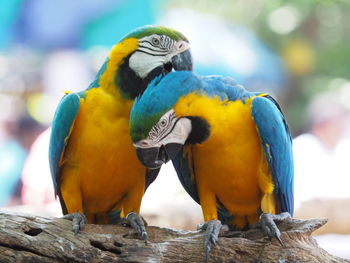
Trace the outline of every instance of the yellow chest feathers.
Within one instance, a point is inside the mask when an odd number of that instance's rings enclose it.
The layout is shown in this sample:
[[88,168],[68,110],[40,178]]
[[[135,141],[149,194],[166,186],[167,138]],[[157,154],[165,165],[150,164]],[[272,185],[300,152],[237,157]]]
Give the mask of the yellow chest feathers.
[[[129,134],[129,115],[132,104],[132,101],[124,100],[119,97],[113,96],[100,88],[93,88],[87,91],[86,98],[81,99],[79,112],[75,122],[67,150],[71,151],[72,157],[82,160],[89,150],[95,159],[99,159],[103,156],[108,155],[108,158],[111,162],[116,161],[114,156],[128,152],[132,161],[137,161]],[[85,160],[91,163],[91,160]],[[112,167],[116,166],[111,164]]]
[[192,93],[180,99],[174,110],[179,116],[196,116],[201,117],[208,121],[210,128],[210,136],[206,141],[193,147],[193,158],[196,180],[199,188],[203,187],[214,193],[219,199],[231,212],[235,212],[239,214],[249,214],[255,212],[260,205],[262,194],[270,194],[273,190],[273,186],[272,179],[261,144],[259,135],[251,114],[251,100],[247,100],[244,104],[241,100],[235,101],[223,101],[218,98],[209,98],[205,96]]
[[244,104],[241,100],[233,101],[223,101],[217,97],[207,97],[204,95],[199,95],[195,93],[191,93],[186,96],[182,97],[176,105],[174,109],[178,116],[196,116],[201,117],[209,123],[210,127],[210,137],[203,145],[215,144],[217,143],[226,145],[231,142],[235,142],[235,145],[242,143],[247,140],[251,141],[257,145],[259,145],[259,140],[256,128],[250,112],[251,108],[251,100],[247,100]]
[[128,121],[132,101],[117,101],[115,97],[98,88],[89,90],[85,99],[81,99],[79,113],[76,119],[64,157],[63,180],[78,180],[82,198],[86,203],[86,209],[92,212],[104,212],[111,209],[111,203],[115,203],[126,195],[130,189],[137,188],[137,193],[142,196],[144,189],[145,169],[139,162],[130,138]]

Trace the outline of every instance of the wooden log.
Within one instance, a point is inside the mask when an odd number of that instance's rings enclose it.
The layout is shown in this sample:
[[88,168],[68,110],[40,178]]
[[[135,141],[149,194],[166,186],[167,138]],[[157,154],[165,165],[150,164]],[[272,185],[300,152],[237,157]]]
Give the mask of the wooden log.
[[[146,246],[144,241],[138,239],[134,232],[128,227],[117,225],[95,225],[89,224],[85,226],[84,230],[76,235],[71,231],[71,222],[63,219],[42,217],[30,215],[0,212],[0,263],[17,262],[33,263],[74,262],[90,262],[94,263],[111,262],[128,263],[147,262],[204,262],[203,239],[203,231],[184,231],[151,226],[147,227],[149,242]],[[320,219],[300,220],[294,219],[289,222],[283,222],[278,225],[282,231],[283,247],[275,240],[270,241],[261,233],[260,229],[253,229],[248,231],[228,232],[223,232],[216,247],[212,249],[209,262],[338,262],[350,262],[350,261],[332,255],[321,249],[311,235],[312,232],[326,223],[327,219]]]

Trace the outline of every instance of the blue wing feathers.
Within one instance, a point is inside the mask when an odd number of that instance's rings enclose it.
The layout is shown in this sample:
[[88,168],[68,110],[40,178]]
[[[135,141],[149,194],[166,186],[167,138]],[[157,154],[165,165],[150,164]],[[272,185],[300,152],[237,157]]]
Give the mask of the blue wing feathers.
[[[148,87],[146,92],[140,97],[137,98],[131,112],[131,120],[135,116],[141,115],[145,117],[154,115],[164,113],[177,102],[178,98],[186,94],[193,92],[203,93],[209,96],[217,96],[223,100],[227,99],[233,101],[240,99],[243,101],[252,95],[241,86],[236,83],[232,78],[219,76],[209,76],[201,77],[192,72],[186,71],[178,71],[176,72],[172,72],[165,76],[159,76],[152,81]],[[161,96],[158,94],[164,94]]]
[[199,203],[200,202],[197,189],[196,183],[192,178],[191,173],[191,169],[193,169],[190,164],[191,164],[190,160],[188,155],[184,156],[183,153],[183,148],[172,161],[173,164],[179,178],[180,182],[186,191],[192,198],[195,202]]
[[247,98],[250,97],[250,93],[246,90],[240,85],[237,84],[234,79],[230,77],[216,76],[205,76],[207,77],[202,77],[204,84],[203,90],[207,96],[218,96],[223,100],[227,99],[231,101],[234,101],[240,99],[243,101]]
[[261,97],[255,97],[252,102],[252,115],[260,136],[262,145],[270,168],[275,186],[275,190],[282,212],[288,212],[293,216],[294,204],[294,198],[293,191],[294,187],[293,180],[294,173],[293,166],[292,144],[289,130],[284,117],[276,101],[272,100],[268,97],[267,98]]
[[74,122],[79,110],[80,102],[80,97],[75,93],[71,93],[63,97],[57,109],[52,123],[51,134],[49,149],[49,158],[51,174],[53,181],[55,192],[57,195],[58,189],[59,180],[60,160],[62,155],[68,142],[69,136],[71,131],[73,127]]

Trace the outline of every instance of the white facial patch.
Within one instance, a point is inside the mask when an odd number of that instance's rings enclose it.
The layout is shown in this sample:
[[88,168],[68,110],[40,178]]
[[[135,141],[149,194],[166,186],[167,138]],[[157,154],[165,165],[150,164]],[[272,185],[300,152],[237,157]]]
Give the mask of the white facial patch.
[[129,64],[130,68],[136,72],[139,76],[139,77],[144,78],[155,68],[164,64],[166,64],[164,56],[152,56],[148,54],[136,51],[134,54],[132,54],[129,60]]
[[187,117],[180,118],[176,117],[173,109],[172,109],[163,115],[155,126],[153,126],[147,138],[134,143],[135,148],[145,148],[160,147],[167,144],[172,143],[185,144],[186,141],[192,129],[191,121]]
[[172,57],[190,48],[189,43],[182,40],[176,41],[169,37],[164,35],[153,34],[140,39],[138,48],[131,56],[129,60],[129,66],[142,78],[146,77],[153,69],[157,67],[165,64],[171,61]]

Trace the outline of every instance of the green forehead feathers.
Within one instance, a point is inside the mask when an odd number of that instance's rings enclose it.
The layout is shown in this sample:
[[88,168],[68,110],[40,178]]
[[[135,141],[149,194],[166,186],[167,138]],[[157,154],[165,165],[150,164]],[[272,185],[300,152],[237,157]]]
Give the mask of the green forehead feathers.
[[187,42],[188,42],[187,38],[181,33],[175,30],[166,27],[160,26],[145,26],[138,28],[131,32],[122,39],[132,38],[136,38],[139,39],[153,34],[164,35],[168,36],[176,41],[183,40]]

